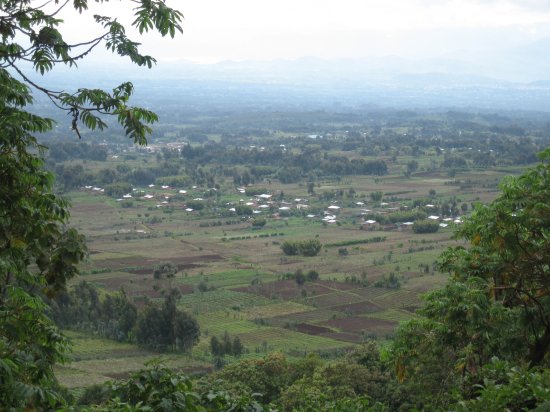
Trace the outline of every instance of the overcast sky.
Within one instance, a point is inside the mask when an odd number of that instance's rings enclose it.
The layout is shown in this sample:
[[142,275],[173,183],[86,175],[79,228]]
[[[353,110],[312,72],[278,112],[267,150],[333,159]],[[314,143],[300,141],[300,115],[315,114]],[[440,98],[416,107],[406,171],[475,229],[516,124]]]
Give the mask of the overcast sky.
[[[147,51],[159,60],[180,59],[202,62],[215,62],[223,60],[255,60],[293,59],[303,57],[337,58],[397,55],[405,57],[451,57],[458,53],[508,48],[550,37],[550,0],[276,0],[170,0],[168,4],[179,9],[185,16],[184,33],[174,40],[149,35],[141,39]],[[94,33],[92,26],[73,15],[65,15],[67,29],[77,39]],[[129,19],[128,2],[111,3],[108,7]],[[104,7],[99,13],[108,14]]]

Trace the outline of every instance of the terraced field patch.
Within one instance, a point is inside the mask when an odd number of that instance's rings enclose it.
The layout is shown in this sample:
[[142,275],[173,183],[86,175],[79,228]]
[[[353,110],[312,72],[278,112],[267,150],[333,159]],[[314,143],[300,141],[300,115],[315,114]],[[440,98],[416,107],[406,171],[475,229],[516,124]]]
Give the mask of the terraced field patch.
[[335,306],[340,307],[343,305],[348,305],[360,302],[364,299],[355,294],[346,292],[334,292],[318,296],[309,297],[308,302],[317,307],[324,308],[334,308]]
[[343,332],[365,334],[370,334],[378,336],[382,336],[393,333],[397,325],[398,322],[359,316],[350,316],[345,318],[333,319],[319,323],[320,325],[329,327]]
[[290,301],[285,302],[279,302],[267,305],[250,307],[242,311],[242,313],[248,320],[271,318],[290,315],[294,316],[300,313],[307,312],[316,310],[313,307]]
[[79,332],[65,331],[64,334],[72,341],[72,352],[70,356],[72,361],[56,367],[55,373],[60,383],[70,389],[84,387],[114,379],[125,378],[130,374],[145,367],[147,363],[156,360],[171,368],[185,371],[189,373],[206,372],[211,371],[211,366],[206,362],[194,359],[187,355],[181,354],[174,354],[164,355],[141,349],[135,345],[91,336]]
[[270,327],[263,329],[259,332],[252,332],[245,334],[240,334],[239,336],[244,345],[250,350],[257,351],[281,351],[286,353],[299,351],[305,354],[319,350],[328,350],[349,347],[349,343],[338,341],[334,339],[321,336],[310,335],[287,329],[275,328]]
[[344,313],[336,311],[329,309],[317,309],[309,311],[290,314],[292,315],[278,316],[271,318],[267,318],[268,323],[274,326],[283,326],[291,324],[302,323],[316,323],[336,318],[344,317],[346,315]]
[[[246,288],[254,281],[262,283],[275,281],[278,278],[272,273],[259,272],[255,269],[246,269],[238,269],[228,270],[221,272],[210,273],[205,276],[200,276],[200,279],[196,276],[181,279],[181,283],[192,284],[196,283],[200,280],[207,280],[210,286],[228,288],[243,287],[242,291],[250,291]],[[250,290],[254,290],[252,286]]]
[[373,302],[382,307],[387,309],[392,308],[404,308],[414,306],[418,307],[420,304],[420,300],[417,293],[405,290],[396,290],[398,291],[388,293],[377,297],[373,299]]
[[226,332],[231,335],[247,333],[261,330],[266,327],[245,319],[240,313],[232,311],[221,311],[219,312],[210,312],[197,315],[197,319],[200,325],[203,334],[220,336]]
[[194,293],[183,296],[179,301],[178,305],[181,309],[186,310],[196,315],[206,312],[214,312],[227,309],[238,310],[242,310],[250,307],[266,305],[273,303],[273,300],[257,295],[235,291],[222,289],[218,289],[210,291]]
[[301,299],[303,289],[308,296],[315,295],[320,295],[334,292],[333,290],[319,282],[307,282],[302,285],[298,285],[294,280],[279,280],[259,285],[236,288],[233,290],[238,291],[258,294],[270,298],[276,298],[284,300]]
[[371,301],[367,300],[368,301],[362,301],[354,303],[335,306],[331,307],[332,310],[340,311],[351,315],[362,314],[367,313],[378,312],[382,310],[382,308]]

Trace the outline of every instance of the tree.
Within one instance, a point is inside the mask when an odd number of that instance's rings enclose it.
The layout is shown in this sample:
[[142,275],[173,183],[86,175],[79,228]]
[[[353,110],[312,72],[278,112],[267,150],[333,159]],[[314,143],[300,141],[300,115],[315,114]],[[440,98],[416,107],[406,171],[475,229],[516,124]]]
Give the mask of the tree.
[[126,182],[119,182],[115,183],[109,184],[104,187],[106,195],[111,196],[117,198],[119,198],[126,194],[131,193],[133,188],[131,184]]
[[237,336],[235,336],[233,340],[232,347],[232,352],[233,356],[238,357],[240,357],[243,353],[245,349],[239,337]]
[[[507,178],[501,184],[502,194],[489,205],[476,207],[472,214],[457,231],[456,237],[466,239],[470,244],[468,248],[460,246],[448,249],[440,258],[439,269],[451,275],[447,287],[428,294],[423,308],[419,311],[423,319],[410,321],[399,330],[393,346],[393,355],[396,362],[398,378],[408,386],[412,398],[419,396],[427,409],[447,408],[450,398],[444,394],[458,388],[464,398],[469,399],[478,396],[481,385],[488,385],[492,381],[485,376],[486,370],[496,357],[521,369],[526,365],[531,368],[530,374],[537,374],[537,368],[547,362],[550,349],[550,269],[548,262],[550,249],[550,149],[540,154],[542,163],[520,176]],[[414,373],[415,379],[407,379]],[[426,407],[431,402],[432,407]]]
[[174,277],[178,270],[177,266],[173,262],[168,261],[162,262],[154,266],[153,275],[155,279],[172,278]]
[[300,286],[302,286],[306,281],[306,277],[301,269],[299,269],[295,272],[294,277],[294,279],[296,283]]
[[302,255],[310,257],[315,256],[321,251],[322,246],[321,242],[317,239],[311,239],[309,240],[305,240],[299,243],[299,250]]
[[409,174],[409,175],[413,173],[417,170],[419,165],[417,161],[413,159],[414,160],[408,161],[406,167],[407,167],[407,171]]
[[427,219],[423,220],[419,220],[415,221],[413,225],[413,229],[414,233],[420,234],[427,233],[434,233],[438,231],[440,226],[438,221],[431,220]]
[[319,273],[316,271],[312,269],[313,270],[309,270],[306,275],[308,281],[313,281],[318,280],[319,276]]
[[310,240],[296,241],[284,241],[280,246],[285,255],[296,255],[300,254],[307,257],[316,256],[321,250],[322,246],[321,242],[317,239],[308,239]]
[[212,336],[210,340],[210,348],[212,355],[217,356],[223,356],[223,347],[220,343],[219,339],[215,336]]
[[521,329],[522,346],[526,351],[526,360],[533,366],[540,365],[550,349],[550,268],[548,264],[550,253],[550,148],[540,154],[542,163],[517,178],[507,178],[501,185],[502,193],[489,207],[477,207],[473,214],[458,230],[457,236],[468,240],[472,246],[468,249],[458,248],[450,249],[442,258],[441,269],[450,273],[456,281],[464,282],[472,278],[480,278],[493,305],[501,305],[506,311],[515,314],[517,324]]
[[[96,398],[94,403],[102,403],[84,411],[93,411],[125,412],[132,411],[187,411],[192,412],[215,411],[255,411],[260,412],[267,410],[255,400],[253,396],[244,396],[236,397],[224,392],[219,392],[209,389],[200,394],[194,386],[193,381],[182,373],[174,371],[161,365],[157,364],[152,367],[132,374],[127,381],[111,383],[105,390],[108,396]],[[96,390],[101,397],[103,393]]]
[[200,333],[199,324],[195,319],[185,312],[178,310],[176,306],[177,301],[181,295],[178,289],[172,289],[165,298],[164,304],[160,307],[154,304],[149,304],[139,315],[136,327],[136,340],[139,345],[160,351],[188,351],[197,343]]
[[260,228],[265,226],[267,222],[265,218],[257,218],[252,221],[252,226],[256,228]]
[[232,342],[229,335],[227,331],[225,331],[223,337],[222,336],[223,353],[231,355],[232,353]]
[[281,248],[285,255],[293,256],[298,254],[299,250],[297,243],[297,242],[285,240],[281,245]]
[[383,193],[380,191],[370,192],[370,196],[372,200],[372,201],[377,202],[381,201],[383,197]]
[[[0,0],[0,135],[0,284],[0,409],[51,409],[61,400],[54,387],[53,365],[61,358],[67,343],[44,313],[43,295],[52,296],[64,289],[67,281],[78,273],[77,265],[84,257],[86,250],[83,236],[68,226],[68,202],[52,193],[53,175],[44,170],[43,156],[45,148],[37,142],[34,134],[49,131],[55,122],[32,113],[26,109],[33,101],[31,87],[47,96],[53,104],[71,116],[73,129],[79,137],[79,125],[92,129],[102,129],[107,126],[100,116],[104,114],[113,115],[124,128],[126,135],[142,145],[151,129],[148,125],[158,119],[154,112],[127,105],[134,88],[131,83],[124,83],[107,92],[96,89],[80,89],[74,93],[48,90],[27,73],[28,62],[41,75],[52,70],[59,64],[74,66],[93,49],[101,45],[141,66],[151,67],[155,60],[150,56],[140,54],[137,43],[126,36],[124,27],[111,16],[93,16],[102,33],[88,41],[73,44],[67,43],[59,29],[62,22],[58,15],[64,7],[71,7],[86,16],[88,0],[36,3],[29,0]],[[133,2],[135,17],[133,24],[141,33],[153,30],[173,37],[180,29],[181,13],[168,7],[160,0],[140,0]]]

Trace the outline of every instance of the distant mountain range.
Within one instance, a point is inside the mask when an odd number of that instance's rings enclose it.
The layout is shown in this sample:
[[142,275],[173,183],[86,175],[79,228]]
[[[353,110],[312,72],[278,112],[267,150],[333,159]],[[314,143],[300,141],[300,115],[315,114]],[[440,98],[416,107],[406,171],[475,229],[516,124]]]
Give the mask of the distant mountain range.
[[278,110],[285,109],[328,109],[351,110],[368,105],[387,107],[430,108],[434,107],[550,111],[550,38],[521,47],[481,54],[457,52],[444,59],[407,59],[396,56],[361,59],[326,60],[307,57],[295,60],[255,61],[225,61],[214,64],[197,64],[182,60],[160,62],[152,71],[133,67],[119,62],[104,64],[88,64],[75,72],[58,71],[47,78],[55,87],[82,86],[83,77],[87,86],[111,87],[118,81],[130,79],[138,86],[138,98],[148,101],[179,101],[198,110],[213,108],[222,110],[233,109]]

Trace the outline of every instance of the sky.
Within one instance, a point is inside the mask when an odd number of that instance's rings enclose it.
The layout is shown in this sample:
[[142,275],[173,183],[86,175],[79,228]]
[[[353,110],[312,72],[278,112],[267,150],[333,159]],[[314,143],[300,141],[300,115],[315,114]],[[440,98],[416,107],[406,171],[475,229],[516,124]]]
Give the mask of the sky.
[[[180,10],[185,16],[183,34],[172,40],[155,35],[147,35],[139,39],[143,44],[143,50],[153,55],[159,60],[187,60],[200,63],[211,63],[227,60],[268,60],[313,57],[326,59],[347,58],[366,58],[380,56],[398,56],[410,58],[431,58],[452,57],[461,53],[480,53],[519,46],[550,37],[550,0],[276,0],[166,0],[169,5]],[[95,32],[92,26],[84,17],[73,14],[64,15],[67,33],[75,39],[82,39]],[[125,22],[132,21],[127,1],[112,1],[107,6]],[[106,15],[107,8],[103,6],[96,11]]]

